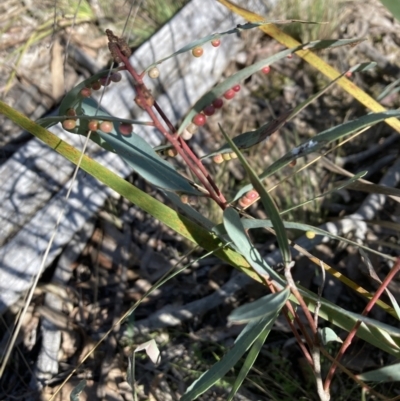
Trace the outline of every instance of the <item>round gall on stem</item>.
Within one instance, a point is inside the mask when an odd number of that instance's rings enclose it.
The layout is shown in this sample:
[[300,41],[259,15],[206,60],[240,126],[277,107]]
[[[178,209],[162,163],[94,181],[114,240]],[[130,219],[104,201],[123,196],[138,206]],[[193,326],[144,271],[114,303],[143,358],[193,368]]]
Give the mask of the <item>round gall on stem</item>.
[[94,81],[91,85],[91,88],[94,90],[99,90],[102,86],[100,82],[101,81],[96,80],[98,81]]
[[232,89],[230,89],[226,91],[223,96],[225,99],[229,100],[235,97],[236,92]]
[[172,148],[171,148],[166,151],[166,155],[170,157],[176,157],[178,153],[176,149]]
[[184,130],[181,135],[182,139],[186,141],[190,140],[193,137],[193,133],[189,132],[187,128],[185,129]]
[[76,126],[76,121],[71,119],[66,119],[68,120],[64,120],[62,124],[63,128],[67,130],[71,130],[75,128]]
[[120,82],[122,78],[122,74],[118,72],[114,72],[116,73],[111,74],[110,78],[112,82]]
[[102,86],[108,86],[111,82],[110,77],[109,77],[105,76],[107,77],[102,77],[99,79],[99,83],[100,82]]
[[222,156],[225,162],[226,161],[232,160],[231,159],[230,153],[223,153]]
[[193,123],[198,126],[203,126],[206,122],[206,116],[204,114],[200,113],[196,115],[195,115],[192,120]]
[[73,108],[69,108],[66,113],[67,116],[76,116],[76,110]]
[[189,133],[193,134],[198,130],[198,126],[193,123],[190,123],[186,128],[186,129]]
[[215,155],[212,160],[213,160],[213,162],[217,164],[221,164],[224,160],[222,154],[217,154],[219,155]]
[[250,200],[245,197],[243,197],[239,199],[238,203],[240,207],[245,208],[251,203]]
[[85,98],[86,98],[90,97],[92,92],[90,88],[85,88],[87,87],[83,88],[80,92],[81,96]]
[[93,120],[89,121],[88,125],[88,129],[91,131],[97,131],[97,130],[99,127],[99,122],[96,120]]
[[158,68],[156,67],[152,67],[148,72],[148,76],[152,79],[157,79],[159,77],[160,73]]
[[211,45],[214,47],[219,47],[221,43],[221,40],[219,39],[215,39],[211,41]]
[[126,123],[121,123],[119,127],[119,129],[120,133],[124,136],[130,136],[133,130],[132,124]]
[[100,127],[99,125],[100,130],[106,133],[110,133],[113,129],[113,123],[110,121],[102,121],[104,122],[100,123]]
[[267,74],[269,73],[271,69],[270,70],[270,66],[266,66],[264,67],[263,67],[261,71],[263,74]]
[[232,89],[233,91],[238,92],[240,91],[241,87],[238,83],[237,85],[233,86]]
[[192,49],[192,55],[197,58],[202,56],[204,51],[202,47],[199,46]]
[[218,98],[214,100],[212,104],[216,109],[219,109],[223,107],[223,99],[219,98]]
[[206,116],[210,116],[214,114],[215,112],[215,107],[212,105],[210,105],[206,107],[205,108],[203,111]]
[[259,197],[259,195],[257,191],[253,189],[253,190],[250,191],[246,193],[245,197],[251,201],[253,201]]

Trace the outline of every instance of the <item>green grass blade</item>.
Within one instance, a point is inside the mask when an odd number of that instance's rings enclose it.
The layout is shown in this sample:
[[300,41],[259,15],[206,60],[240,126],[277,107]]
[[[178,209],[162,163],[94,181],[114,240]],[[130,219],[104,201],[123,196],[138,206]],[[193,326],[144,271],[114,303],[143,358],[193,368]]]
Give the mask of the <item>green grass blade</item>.
[[181,397],[180,401],[189,401],[194,400],[206,391],[225,375],[240,359],[247,350],[251,347],[254,342],[264,331],[268,331],[270,330],[278,315],[273,313],[262,319],[249,323],[238,338],[232,348],[224,357],[201,376],[188,388],[185,394]]
[[285,266],[290,263],[291,257],[288,240],[284,226],[278,210],[274,202],[266,190],[258,177],[236,146],[220,126],[220,128],[226,140],[237,155],[240,161],[250,178],[253,185],[260,197],[267,214],[270,218],[274,228],[276,235],[283,262]]

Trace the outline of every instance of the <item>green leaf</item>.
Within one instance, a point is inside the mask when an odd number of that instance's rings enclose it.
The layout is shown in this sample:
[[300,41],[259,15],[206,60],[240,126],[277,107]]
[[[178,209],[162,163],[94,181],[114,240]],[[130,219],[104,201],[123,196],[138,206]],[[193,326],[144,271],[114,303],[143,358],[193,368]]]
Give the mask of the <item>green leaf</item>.
[[282,51],[265,59],[259,61],[250,66],[243,69],[224,80],[224,81],[216,86],[210,91],[200,98],[189,112],[181,124],[177,132],[181,134],[195,115],[202,111],[205,107],[209,105],[217,98],[223,95],[226,91],[255,73],[259,71],[264,67],[269,65],[294,53],[299,50],[306,49],[313,49],[332,48],[360,42],[360,39],[344,39],[342,40],[326,40],[311,42],[297,46],[293,48]]
[[380,101],[387,96],[394,94],[400,91],[400,87],[398,86],[400,83],[400,78],[398,79],[397,79],[385,87],[383,91],[381,92],[377,98],[378,101]]
[[[265,179],[287,165],[292,161],[311,153],[318,151],[325,146],[332,142],[366,127],[371,126],[384,120],[390,118],[396,118],[400,117],[400,111],[394,110],[390,110],[388,111],[368,114],[358,119],[350,121],[322,132],[316,135],[311,139],[304,142],[300,145],[294,148],[266,169],[259,177],[260,180]],[[235,196],[234,200],[238,199],[254,187],[252,183],[243,187]]]
[[271,312],[271,313],[262,319],[249,323],[236,341],[233,347],[224,357],[211,368],[200,376],[200,378],[193,382],[179,401],[190,401],[195,399],[206,391],[225,375],[240,359],[245,352],[249,349],[257,338],[265,331],[269,331],[278,316],[276,313]]
[[323,345],[327,345],[330,342],[336,342],[343,343],[343,342],[339,336],[330,328],[328,327],[326,327],[319,330],[319,335]]
[[228,320],[231,322],[241,323],[245,323],[249,322],[253,320],[263,318],[267,314],[278,311],[280,311],[282,307],[290,296],[290,291],[287,287],[285,289],[277,293],[267,295],[255,301],[239,307],[236,309],[229,315]]
[[357,378],[364,381],[381,382],[389,382],[400,381],[400,363],[388,366],[371,371],[367,372],[357,375]]
[[237,155],[241,163],[244,167],[253,185],[260,197],[266,212],[269,215],[275,231],[280,251],[282,255],[282,259],[285,266],[290,263],[291,257],[288,240],[284,226],[278,210],[274,202],[264,187],[257,175],[252,169],[246,160],[236,146],[223,130],[221,126],[219,126],[226,140]]
[[285,286],[284,280],[270,267],[251,242],[248,237],[244,229],[239,215],[235,209],[228,207],[230,208],[225,209],[223,217],[224,225],[227,233],[237,249],[246,259],[257,273],[261,276],[267,275],[272,278],[283,287]]
[[227,400],[231,401],[239,389],[248,374],[259,354],[264,344],[264,343],[270,332],[270,330],[263,330],[257,338],[251,348],[241,369],[234,383],[230,393]]

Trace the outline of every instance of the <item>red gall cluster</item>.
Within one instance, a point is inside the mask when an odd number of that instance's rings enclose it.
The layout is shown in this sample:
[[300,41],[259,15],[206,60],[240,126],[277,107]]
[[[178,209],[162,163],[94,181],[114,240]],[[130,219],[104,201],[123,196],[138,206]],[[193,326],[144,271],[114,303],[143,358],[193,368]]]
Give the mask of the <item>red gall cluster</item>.
[[86,87],[84,88],[80,91],[80,95],[85,98],[87,98],[91,96],[92,92],[92,90],[100,90],[103,86],[107,86],[112,82],[116,82],[114,83],[121,81],[122,77],[122,75],[118,72],[114,72],[116,73],[113,73],[109,76],[102,77],[90,83],[90,87]]
[[[217,98],[209,105],[204,108],[202,112],[194,116],[192,120],[192,123],[197,126],[203,126],[206,122],[206,117],[211,116],[215,113],[216,109],[222,108],[223,104],[223,99]],[[238,84],[233,87],[225,92],[223,96],[226,100],[232,99],[241,88]]]
[[[114,123],[111,121],[106,121],[90,120],[88,123],[88,130],[93,131],[101,130],[105,133],[111,133],[114,128]],[[121,123],[118,128],[120,133],[124,136],[130,136],[133,130],[132,124],[126,123]],[[77,118],[73,119],[67,119],[63,121],[62,125],[64,129],[68,130],[72,130],[76,128],[77,122]],[[67,116],[76,116],[76,111],[70,108],[67,112]]]

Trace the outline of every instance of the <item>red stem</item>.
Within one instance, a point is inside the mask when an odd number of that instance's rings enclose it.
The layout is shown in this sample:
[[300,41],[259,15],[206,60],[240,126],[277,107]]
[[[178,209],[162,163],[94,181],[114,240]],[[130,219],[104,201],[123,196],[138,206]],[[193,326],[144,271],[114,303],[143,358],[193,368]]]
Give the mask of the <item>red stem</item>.
[[[223,209],[227,207],[227,202],[200,161],[183,140],[177,138],[176,131],[157,103],[154,100],[153,103],[148,103],[149,99],[146,95],[147,89],[143,82],[142,76],[138,74],[130,64],[128,58],[117,47],[116,51],[119,57],[125,65],[126,69],[132,76],[134,80],[134,86],[140,105],[149,115],[153,121],[156,128],[163,134],[176,150],[199,180],[208,192],[210,197]],[[156,116],[152,108],[153,104],[166,123],[172,134],[167,131]]]
[[[360,326],[362,322],[359,319],[354,326],[343,343],[336,357],[331,366],[324,384],[324,389],[327,391],[330,387],[332,379],[336,369],[338,363],[350,345]],[[390,271],[380,286],[366,306],[362,312],[362,316],[366,316],[371,310],[386,288],[393,278],[400,270],[400,257],[399,257],[394,267]]]

